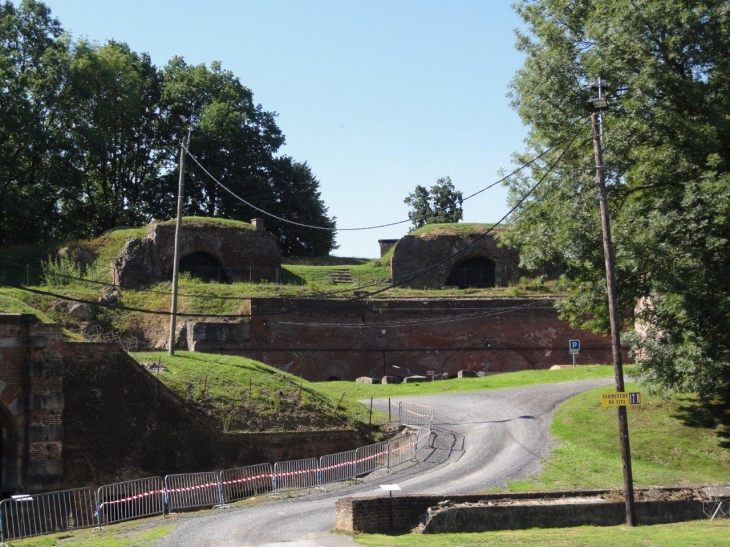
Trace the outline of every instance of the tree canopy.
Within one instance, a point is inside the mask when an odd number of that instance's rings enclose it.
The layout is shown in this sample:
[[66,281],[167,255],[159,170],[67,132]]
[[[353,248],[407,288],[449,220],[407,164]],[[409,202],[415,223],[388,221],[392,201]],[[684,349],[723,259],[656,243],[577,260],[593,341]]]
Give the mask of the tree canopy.
[[404,201],[410,208],[408,215],[413,225],[412,229],[416,229],[426,224],[441,223],[458,223],[463,217],[462,203],[463,199],[462,193],[456,190],[449,176],[438,178],[436,183],[430,189],[417,185],[413,193],[409,194]]
[[605,279],[590,128],[587,82],[599,75],[609,81],[609,106],[604,117],[604,159],[615,248],[619,297],[625,330],[633,332],[634,321],[640,328],[625,338],[632,344],[639,374],[657,390],[695,392],[705,397],[719,397],[730,405],[730,111],[730,3],[726,0],[661,1],[655,0],[521,0],[515,7],[527,26],[518,35],[517,47],[527,58],[511,84],[512,103],[530,129],[527,150],[516,156],[520,163],[554,145],[562,150],[577,134],[577,139],[551,173],[546,162],[537,162],[527,176],[513,178],[509,184],[514,204],[544,175],[544,181],[516,211],[513,230],[504,232],[502,238],[520,248],[523,265],[530,267],[559,263],[565,271],[563,280],[571,295],[559,304],[561,313],[575,325],[605,331],[608,327]]
[[[308,165],[278,153],[285,139],[276,122],[276,114],[255,103],[252,91],[219,63],[188,65],[182,57],[174,57],[162,69],[154,65],[148,55],[134,52],[126,44],[114,41],[99,44],[71,39],[43,2],[25,0],[17,6],[9,0],[0,3],[0,188],[0,245],[42,242],[70,238],[90,238],[119,225],[142,225],[153,219],[166,219],[175,215],[179,144],[187,128],[178,118],[182,114],[197,126],[189,148],[203,166],[231,191],[272,214],[298,222],[323,227],[323,231],[274,221],[266,225],[278,237],[284,255],[325,255],[335,248],[335,219],[329,217],[319,191],[319,183]],[[187,161],[185,214],[223,217],[246,221],[261,214],[223,190],[193,162]]]

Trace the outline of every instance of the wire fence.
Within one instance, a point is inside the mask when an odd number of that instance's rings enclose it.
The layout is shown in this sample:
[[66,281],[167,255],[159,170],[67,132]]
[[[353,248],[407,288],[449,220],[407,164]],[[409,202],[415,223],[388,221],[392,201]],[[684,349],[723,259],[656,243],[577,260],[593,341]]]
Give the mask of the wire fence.
[[402,402],[398,407],[398,426],[413,428],[416,415],[420,424],[415,433],[406,433],[389,440],[345,452],[315,458],[260,464],[211,472],[168,475],[164,477],[150,477],[100,486],[97,490],[84,488],[30,495],[18,495],[0,502],[0,545],[4,545],[7,541],[89,527],[99,527],[113,523],[205,507],[225,507],[229,503],[259,495],[270,494],[280,495],[284,492],[324,487],[329,484],[351,480],[382,469],[390,469],[416,458],[417,451],[427,445],[431,434],[432,411],[429,407]]

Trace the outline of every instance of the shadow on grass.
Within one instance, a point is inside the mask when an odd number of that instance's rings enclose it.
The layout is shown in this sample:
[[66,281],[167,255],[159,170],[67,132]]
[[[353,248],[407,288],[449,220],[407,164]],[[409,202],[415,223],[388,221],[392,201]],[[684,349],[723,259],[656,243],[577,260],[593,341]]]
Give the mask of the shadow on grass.
[[718,400],[710,401],[699,401],[693,398],[685,397],[680,397],[677,412],[674,417],[682,421],[687,427],[700,428],[714,430],[717,437],[719,438],[718,445],[723,448],[730,449],[730,405],[726,402],[722,402]]

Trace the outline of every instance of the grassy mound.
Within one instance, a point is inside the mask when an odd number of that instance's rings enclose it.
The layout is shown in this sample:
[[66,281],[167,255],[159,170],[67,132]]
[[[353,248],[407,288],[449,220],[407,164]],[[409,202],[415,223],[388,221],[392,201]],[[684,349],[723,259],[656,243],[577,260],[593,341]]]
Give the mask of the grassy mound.
[[[320,389],[324,384],[313,383],[253,360],[241,357],[179,351],[173,357],[164,352],[142,352],[130,354],[139,362],[145,364],[157,378],[179,395],[189,401],[206,414],[225,432],[292,431],[351,428],[358,428],[364,435],[372,436],[377,434],[377,428],[369,424],[369,409],[352,399],[344,400],[334,391]],[[376,413],[373,421],[382,424],[387,416]]]

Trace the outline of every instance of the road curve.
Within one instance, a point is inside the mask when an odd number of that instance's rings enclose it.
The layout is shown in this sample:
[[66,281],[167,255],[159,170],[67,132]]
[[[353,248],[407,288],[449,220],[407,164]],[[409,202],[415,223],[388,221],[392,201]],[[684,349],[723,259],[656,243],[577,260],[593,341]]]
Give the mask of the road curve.
[[434,412],[432,446],[419,452],[419,462],[405,464],[395,473],[378,472],[371,475],[361,485],[339,488],[331,492],[312,494],[299,498],[267,502],[252,506],[182,517],[175,531],[157,545],[161,547],[198,546],[220,547],[231,546],[303,547],[355,545],[348,536],[329,534],[334,527],[335,499],[346,496],[383,495],[379,484],[398,483],[405,494],[415,493],[450,494],[473,492],[480,489],[506,485],[507,481],[525,478],[540,472],[540,461],[549,454],[552,444],[549,428],[553,412],[560,403],[581,392],[610,383],[611,379],[602,379],[495,390],[436,395],[403,399],[431,406]]

